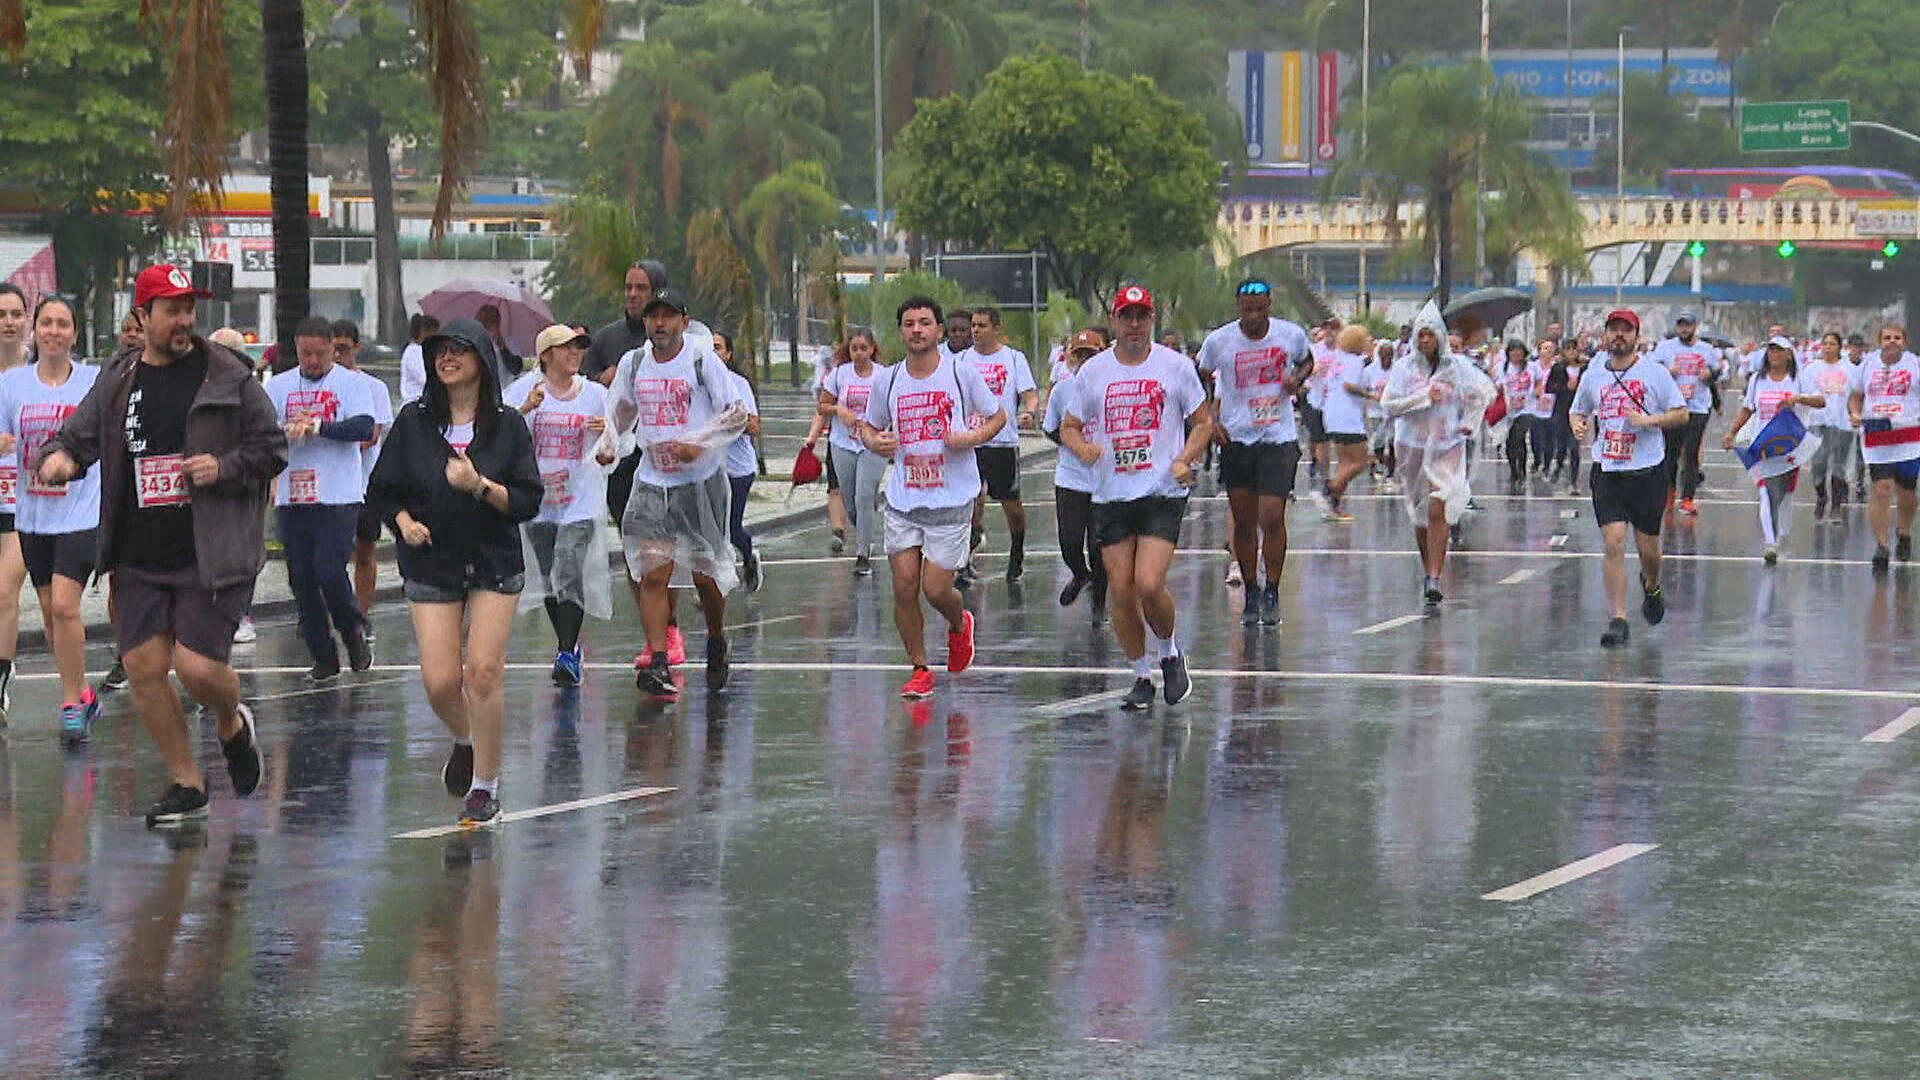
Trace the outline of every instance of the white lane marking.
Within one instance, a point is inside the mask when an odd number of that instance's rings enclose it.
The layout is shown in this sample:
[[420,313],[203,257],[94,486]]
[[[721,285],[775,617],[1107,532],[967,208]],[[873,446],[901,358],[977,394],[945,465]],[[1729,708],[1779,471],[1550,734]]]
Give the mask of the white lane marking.
[[1499,585],[1514,585],[1525,581],[1533,577],[1538,572],[1534,569],[1525,569],[1516,572],[1499,581]]
[[[1448,552],[1448,559],[1604,559],[1603,551],[1455,549]],[[1412,549],[1336,549],[1289,547],[1289,556],[1317,556],[1379,558],[1417,558],[1418,552]],[[1756,562],[1751,555],[1724,555],[1667,552],[1662,558],[1667,562],[1731,563],[1750,565]],[[1782,565],[1841,567],[1865,567],[1870,565],[1870,560],[1817,558],[1800,558],[1784,556],[1778,561]],[[851,561],[846,557],[813,557],[786,559],[763,559],[763,565],[812,565]],[[1177,550],[1175,558],[1225,558],[1224,552],[1213,548],[1196,550]],[[1004,558],[1007,553],[982,550],[974,554],[979,558]],[[1918,564],[1895,564],[1894,569],[1911,568]]]
[[[248,703],[282,700],[306,695],[326,693],[389,684],[403,681],[408,677],[402,674],[390,677],[359,681],[335,681],[323,686],[318,686],[287,692],[243,698]],[[239,669],[260,671],[265,669]]]
[[1558,516],[1560,520],[1573,520],[1578,519],[1579,511],[1575,510],[1563,510],[1558,512]]
[[1545,873],[1481,896],[1483,900],[1502,902],[1516,902],[1593,874],[1657,849],[1659,844],[1629,843],[1616,846]]
[[1130,690],[1126,688],[1105,691],[1037,707],[1032,711],[1045,716],[1060,716],[1072,714],[1088,706],[1123,698]]
[[416,830],[393,835],[394,840],[428,839],[507,824],[513,822],[579,810],[612,803],[654,796],[675,791],[670,787],[646,787],[617,792],[519,811],[501,813],[489,826],[453,825]]
[[1913,728],[1920,725],[1920,706],[1908,709],[1897,718],[1863,737],[1862,741],[1870,743],[1890,743]]
[[1395,628],[1424,620],[1427,616],[1423,614],[1409,614],[1387,620],[1352,631],[1355,636],[1378,634]]
[[758,620],[754,622],[726,626],[724,629],[729,632],[735,632],[761,628],[769,626],[803,619],[808,617],[804,614],[794,614]]
[[1561,533],[1556,533],[1550,537],[1548,546],[1551,548],[1561,548],[1565,546],[1570,539],[1569,534]]

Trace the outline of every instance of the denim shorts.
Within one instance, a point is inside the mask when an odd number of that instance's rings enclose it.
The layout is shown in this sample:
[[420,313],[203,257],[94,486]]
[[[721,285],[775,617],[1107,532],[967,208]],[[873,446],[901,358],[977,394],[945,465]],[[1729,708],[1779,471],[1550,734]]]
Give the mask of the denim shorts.
[[445,587],[438,584],[408,580],[403,583],[403,595],[407,602],[425,604],[463,603],[473,592],[488,592],[506,595],[517,595],[524,590],[524,574],[515,574],[503,579],[482,580],[483,575],[473,574],[469,578],[464,587],[457,589]]

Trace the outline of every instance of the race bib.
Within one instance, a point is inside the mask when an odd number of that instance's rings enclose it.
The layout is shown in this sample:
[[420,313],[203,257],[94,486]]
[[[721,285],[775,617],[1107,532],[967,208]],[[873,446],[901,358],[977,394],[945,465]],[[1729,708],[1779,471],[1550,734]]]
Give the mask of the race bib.
[[1697,388],[1697,384],[1688,382],[1678,384],[1682,399],[1690,402],[1694,396]]
[[570,491],[570,481],[571,473],[568,469],[541,473],[541,478],[544,490],[543,505],[552,508],[563,508],[570,505],[573,497]]
[[1112,450],[1115,474],[1129,474],[1147,471],[1151,466],[1152,439],[1150,435],[1133,435],[1129,436],[1116,436],[1113,441]]
[[1902,411],[1902,403],[1895,401],[1883,401],[1874,403],[1871,408],[1872,415],[1882,417],[1898,417]]
[[18,469],[12,465],[0,467],[0,505],[13,505],[16,501]]
[[1638,433],[1624,430],[1605,430],[1602,434],[1601,456],[1610,461],[1627,461],[1631,459]]
[[184,454],[162,454],[136,457],[136,506],[141,509],[151,509],[187,505],[190,499],[186,477],[183,470]]
[[682,469],[684,464],[670,448],[670,444],[663,442],[654,444],[648,447],[648,456],[657,471],[666,474],[676,473]]
[[1286,414],[1284,410],[1290,408],[1290,400],[1281,396],[1268,396],[1248,399],[1249,414],[1254,424],[1264,426],[1281,422]]
[[944,485],[944,474],[945,454],[941,453],[905,454],[901,462],[905,487],[914,490],[938,489]]
[[294,505],[311,505],[320,503],[319,481],[316,469],[290,469],[288,473],[289,495],[289,504]]

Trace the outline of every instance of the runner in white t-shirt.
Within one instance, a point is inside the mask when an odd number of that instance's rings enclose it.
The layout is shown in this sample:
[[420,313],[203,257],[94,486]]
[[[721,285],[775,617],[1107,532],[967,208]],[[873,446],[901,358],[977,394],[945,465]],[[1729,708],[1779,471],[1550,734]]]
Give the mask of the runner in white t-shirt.
[[1504,399],[1507,429],[1505,447],[1510,491],[1522,491],[1528,472],[1528,458],[1534,428],[1539,421],[1535,420],[1534,409],[1537,388],[1545,379],[1537,372],[1535,362],[1529,359],[1525,343],[1516,339],[1508,342],[1504,352],[1504,364],[1492,374]]
[[1176,640],[1176,608],[1165,581],[1177,545],[1189,489],[1210,436],[1211,418],[1194,364],[1185,356],[1152,343],[1154,311],[1151,293],[1139,286],[1125,286],[1115,295],[1112,319],[1117,338],[1114,347],[1090,359],[1078,372],[1061,427],[1062,447],[1095,469],[1094,529],[1109,576],[1111,609],[1116,637],[1134,667],[1135,681],[1122,706],[1135,711],[1150,707],[1154,694],[1150,673],[1155,658],[1163,671],[1165,702],[1176,705],[1191,692],[1191,682]]
[[1856,434],[1848,419],[1848,397],[1854,367],[1845,358],[1843,337],[1837,332],[1829,332],[1823,336],[1819,353],[1802,368],[1810,392],[1820,394],[1825,400],[1824,406],[1812,412],[1808,418],[1809,429],[1820,436],[1820,445],[1808,462],[1807,473],[1815,493],[1814,522],[1825,520],[1839,523],[1848,495],[1848,472],[1858,451]]
[[[1092,494],[1097,484],[1094,469],[1064,449],[1057,454],[1054,484],[1057,531],[1063,558],[1073,576],[1058,598],[1062,607],[1070,606],[1087,586],[1092,586],[1091,607],[1096,624],[1104,618],[1108,583],[1100,549],[1093,533],[1093,511]],[[1074,335],[1065,354],[1065,366],[1053,385],[1041,431],[1057,444],[1067,407],[1072,401],[1071,382],[1086,361],[1106,348],[1105,341],[1100,331],[1088,329]]]
[[1575,440],[1585,442],[1589,429],[1594,432],[1590,486],[1592,504],[1604,541],[1603,577],[1612,618],[1600,641],[1604,648],[1627,645],[1625,549],[1629,530],[1633,532],[1639,558],[1643,596],[1642,613],[1651,626],[1664,620],[1666,605],[1662,588],[1660,532],[1671,487],[1665,465],[1667,445],[1658,433],[1687,423],[1687,405],[1667,368],[1637,353],[1640,323],[1636,313],[1623,309],[1609,313],[1605,325],[1605,358],[1589,366],[1576,391],[1570,414]]
[[750,357],[736,358],[731,334],[715,331],[712,336],[714,351],[728,366],[742,405],[749,415],[746,427],[728,448],[725,470],[729,478],[730,492],[729,532],[732,544],[741,557],[743,581],[749,592],[759,592],[764,581],[762,564],[743,519],[751,489],[760,470],[760,460],[756,442],[760,434],[761,423],[757,401],[749,374],[751,370]]
[[[1669,479],[1678,496],[1677,513],[1687,517],[1698,516],[1694,500],[1701,474],[1700,457],[1703,438],[1713,407],[1713,384],[1723,373],[1718,349],[1697,337],[1698,318],[1691,312],[1683,311],[1676,318],[1674,336],[1661,341],[1651,354],[1651,359],[1668,370],[1687,405],[1689,413],[1687,423],[1668,434],[1666,463]],[[1768,348],[1764,346],[1754,355],[1763,362]]]
[[[966,564],[973,503],[979,492],[980,479],[974,450],[994,436],[1009,420],[975,368],[941,353],[939,343],[943,318],[938,302],[920,295],[905,300],[895,312],[908,357],[890,368],[870,397],[862,437],[868,449],[894,462],[886,489],[886,543],[892,576],[896,625],[913,671],[900,693],[911,700],[929,698],[935,689],[924,640],[923,596],[948,623],[948,672],[958,674],[971,665],[974,655],[974,622],[954,584],[955,573]],[[977,427],[972,418],[986,417]]]
[[1876,573],[1888,570],[1891,555],[1905,562],[1912,558],[1912,524],[1920,501],[1915,489],[1920,478],[1920,359],[1906,351],[1908,339],[1905,327],[1891,323],[1880,330],[1878,353],[1867,354],[1853,373],[1849,389],[1849,418],[1861,431],[1862,450],[1872,487],[1867,514],[1878,545],[1872,562]]
[[882,541],[884,523],[879,502],[879,491],[888,461],[866,449],[859,432],[876,379],[887,369],[879,363],[879,344],[872,331],[862,328],[851,331],[845,345],[848,360],[835,368],[818,393],[818,414],[829,421],[829,450],[841,490],[843,509],[856,538],[854,575],[865,576],[872,574],[871,556]]
[[1220,448],[1220,482],[1227,492],[1231,548],[1245,592],[1241,625],[1279,625],[1279,584],[1288,550],[1287,511],[1302,454],[1298,441],[1294,400],[1315,368],[1305,330],[1295,323],[1271,318],[1272,289],[1265,280],[1246,279],[1236,289],[1237,320],[1211,331],[1200,349],[1199,368],[1211,383],[1211,438]]
[[[359,328],[349,320],[337,320],[332,327],[335,361],[359,377],[372,408],[375,427],[374,437],[361,444],[362,488],[364,493],[377,462],[382,441],[394,418],[392,395],[382,380],[358,368],[357,358],[360,342]],[[378,509],[363,504],[356,523],[355,540],[351,562],[356,605],[364,620],[369,616],[376,594],[378,570],[376,548],[382,529]],[[376,637],[370,621],[365,621],[365,638],[371,648]]]
[[365,637],[366,619],[360,612],[347,570],[365,494],[360,445],[374,436],[376,406],[362,376],[335,362],[331,324],[320,318],[303,319],[293,334],[298,365],[267,380],[266,388],[289,442],[287,468],[274,481],[274,497],[290,586],[298,609],[300,633],[314,664],[306,678],[321,685],[338,677],[342,667],[334,633],[344,642],[352,671],[365,672],[374,661]]
[[606,475],[617,459],[617,446],[608,425],[609,390],[579,373],[591,338],[584,332],[561,324],[544,328],[535,340],[536,369],[517,379],[503,394],[504,404],[519,411],[528,426],[543,487],[542,507],[533,519],[520,525],[527,578],[518,606],[522,612],[543,606],[556,637],[556,653],[551,670],[552,681],[560,687],[577,687],[583,682],[584,666],[579,640],[586,615],[611,619],[610,557],[600,514],[605,504]]
[[973,346],[962,357],[977,369],[1010,420],[994,437],[976,451],[984,488],[982,497],[976,500],[970,538],[971,548],[977,550],[984,538],[984,509],[987,498],[1000,503],[1009,532],[1009,551],[1005,577],[1009,584],[1017,583],[1023,575],[1026,516],[1020,493],[1019,432],[1034,427],[1038,408],[1037,388],[1028,358],[1022,352],[1003,343],[1000,311],[985,305],[971,312]]
[[[1782,335],[1768,344],[1767,365],[1747,382],[1743,406],[1723,439],[1723,449],[1732,450],[1737,434],[1751,417],[1762,430],[1783,410],[1794,410],[1805,423],[1809,409],[1823,409],[1827,400],[1813,385],[1799,365],[1793,343]],[[1790,468],[1784,464],[1762,476],[1759,513],[1763,542],[1763,560],[1770,566],[1778,561],[1778,545],[1786,539],[1791,519],[1790,498],[1798,480],[1801,452],[1795,451]],[[1802,447],[1806,453],[1813,453],[1813,447]]]
[[1365,423],[1369,389],[1365,379],[1366,357],[1372,348],[1372,338],[1364,326],[1356,323],[1342,328],[1336,337],[1336,348],[1329,358],[1321,409],[1324,426],[1331,449],[1330,474],[1322,492],[1325,520],[1339,524],[1352,524],[1356,518],[1346,510],[1345,499],[1348,486],[1367,466],[1367,433]]
[[1364,379],[1369,398],[1368,421],[1370,450],[1372,459],[1372,474],[1377,480],[1377,491],[1391,493],[1397,485],[1392,434],[1393,423],[1380,404],[1393,367],[1398,361],[1398,346],[1397,342],[1383,341],[1376,345],[1374,360],[1365,368]]

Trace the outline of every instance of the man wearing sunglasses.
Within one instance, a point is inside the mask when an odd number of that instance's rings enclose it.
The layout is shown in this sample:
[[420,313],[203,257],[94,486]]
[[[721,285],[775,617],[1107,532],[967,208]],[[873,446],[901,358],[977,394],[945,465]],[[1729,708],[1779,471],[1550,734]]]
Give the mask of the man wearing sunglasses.
[[[1212,384],[1211,405],[1215,440],[1221,448],[1220,478],[1229,500],[1233,549],[1245,588],[1242,626],[1278,626],[1279,587],[1288,545],[1286,514],[1301,457],[1293,401],[1313,368],[1306,332],[1298,324],[1271,318],[1272,297],[1269,283],[1250,278],[1236,289],[1237,320],[1211,332],[1200,350],[1199,367]],[[1263,586],[1260,571],[1263,564],[1267,575]]]

